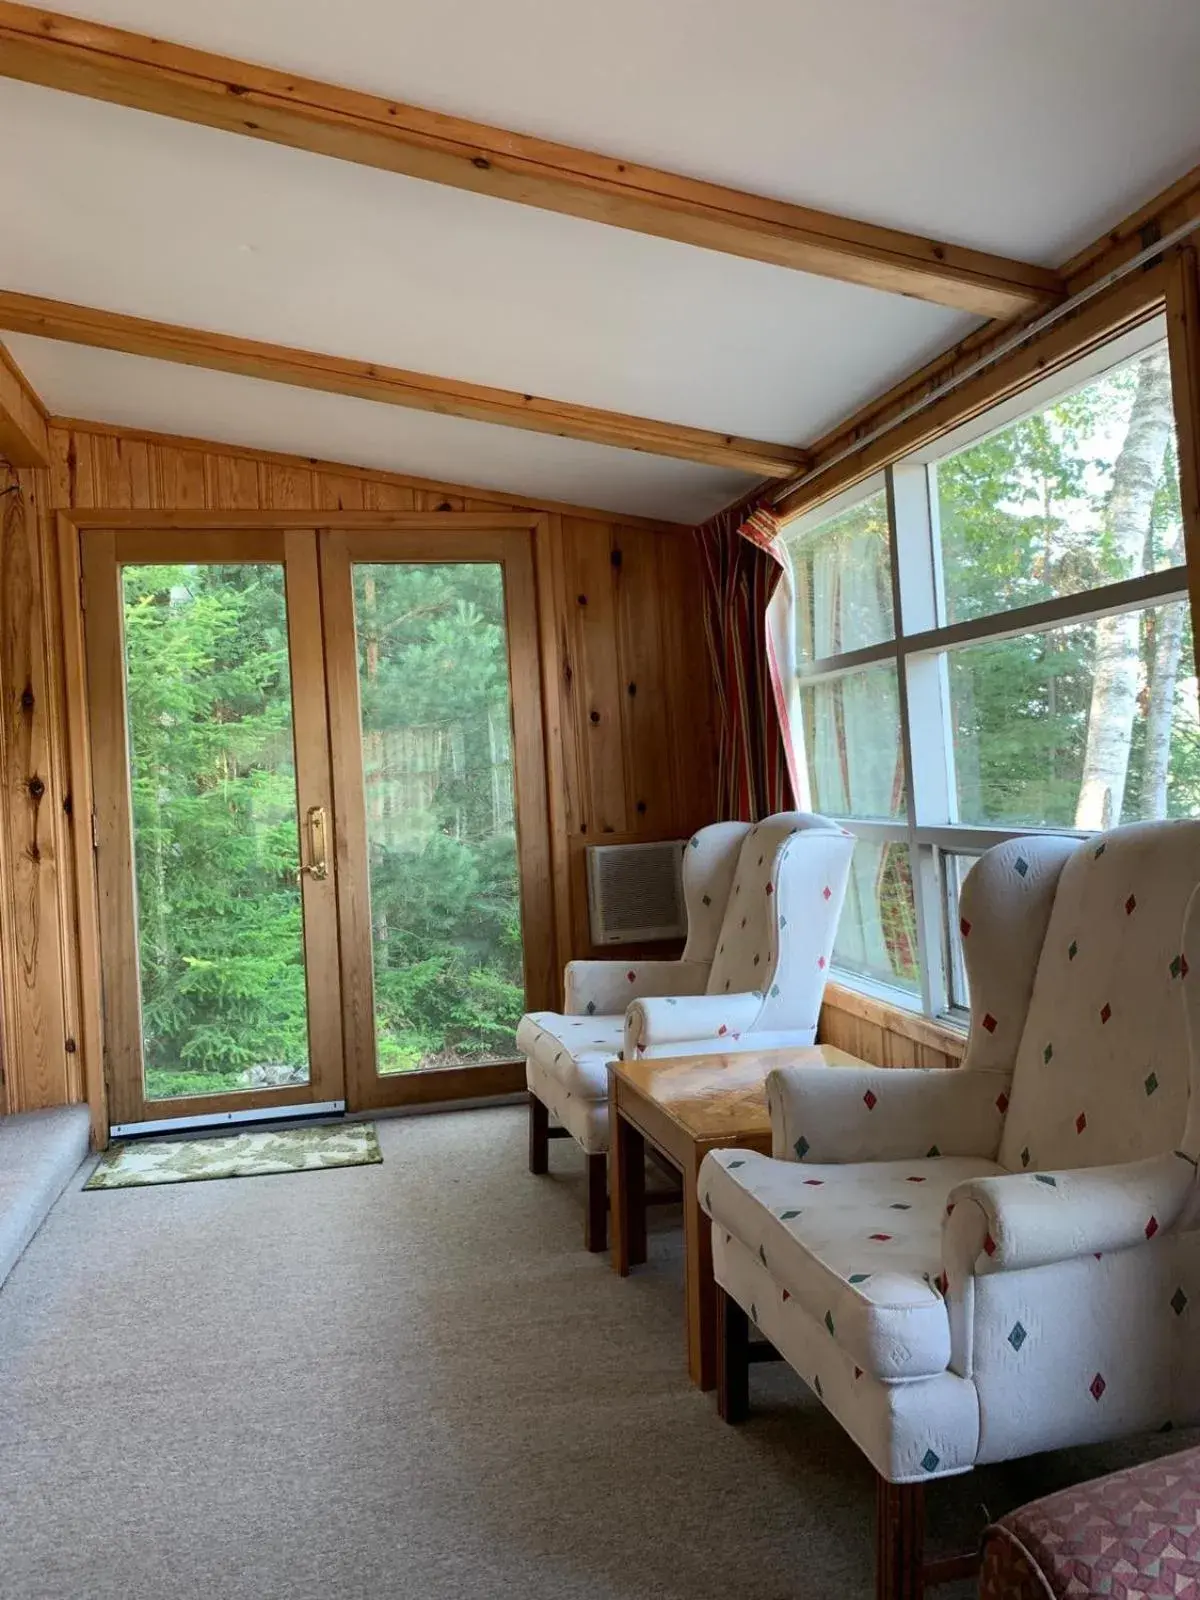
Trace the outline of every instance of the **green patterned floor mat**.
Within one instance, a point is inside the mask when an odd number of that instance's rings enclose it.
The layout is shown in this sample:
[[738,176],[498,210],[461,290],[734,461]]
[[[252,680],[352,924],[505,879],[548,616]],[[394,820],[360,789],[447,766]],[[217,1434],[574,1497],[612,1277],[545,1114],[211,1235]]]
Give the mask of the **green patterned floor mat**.
[[268,1130],[215,1137],[147,1141],[115,1145],[102,1155],[84,1189],[106,1189],[286,1173],[379,1163],[383,1160],[374,1123],[355,1123],[339,1125]]

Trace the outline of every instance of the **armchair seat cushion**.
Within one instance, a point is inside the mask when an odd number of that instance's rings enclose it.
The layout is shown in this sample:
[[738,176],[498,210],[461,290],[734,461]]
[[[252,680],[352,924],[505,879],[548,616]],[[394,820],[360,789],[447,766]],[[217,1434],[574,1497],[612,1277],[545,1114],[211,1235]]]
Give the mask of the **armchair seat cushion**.
[[622,1056],[624,1018],[620,1015],[569,1016],[548,1012],[527,1013],[521,1020],[516,1035],[517,1047],[526,1057],[534,1060],[571,1095],[586,1100],[607,1100],[608,1088],[607,1063]]
[[942,1268],[941,1227],[948,1195],[957,1183],[1003,1170],[983,1158],[941,1158],[857,1164],[851,1166],[799,1164],[736,1149],[710,1152],[700,1169],[699,1188],[702,1205],[714,1222],[759,1258],[784,1298],[795,1298],[863,1371],[884,1382],[935,1375],[948,1369],[951,1355],[950,1317],[938,1282]]

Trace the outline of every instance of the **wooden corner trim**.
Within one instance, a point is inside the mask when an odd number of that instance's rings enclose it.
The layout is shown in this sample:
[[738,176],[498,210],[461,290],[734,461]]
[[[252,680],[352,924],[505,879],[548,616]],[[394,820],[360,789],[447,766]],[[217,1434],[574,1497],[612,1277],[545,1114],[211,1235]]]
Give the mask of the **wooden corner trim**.
[[19,469],[46,467],[49,463],[48,419],[45,407],[7,349],[0,343],[0,457]]

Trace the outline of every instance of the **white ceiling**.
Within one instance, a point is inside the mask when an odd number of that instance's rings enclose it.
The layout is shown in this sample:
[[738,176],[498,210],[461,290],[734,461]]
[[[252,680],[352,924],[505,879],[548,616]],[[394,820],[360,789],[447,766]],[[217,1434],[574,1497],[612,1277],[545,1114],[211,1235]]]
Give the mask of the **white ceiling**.
[[926,304],[492,199],[28,85],[0,81],[0,148],[22,147],[22,160],[5,177],[5,200],[21,225],[0,231],[0,284],[7,288],[677,422],[789,443],[811,437],[973,325],[970,318]]
[[1200,160],[1196,83],[1200,60],[1200,5],[1190,0],[737,0],[337,0],[78,0],[60,9],[202,48],[869,220],[1054,265]]
[[[1194,0],[1005,0],[859,0],[842,8],[813,0],[745,0],[733,10],[712,0],[502,0],[205,0],[88,0],[80,15],[833,210],[1053,264],[1200,160],[1200,5]],[[0,231],[0,287],[788,444],[810,440],[959,337],[973,322],[941,308],[476,196],[5,80],[0,83],[0,148],[22,152],[5,173],[6,227]],[[751,485],[744,475],[14,337],[10,345],[53,411],[372,465],[648,515],[700,518]]]
[[579,441],[567,440],[111,352],[77,347],[22,335],[3,336],[19,366],[55,414],[105,420],[117,426],[159,431],[369,467],[510,494],[691,523],[699,523],[754,485],[753,477]]

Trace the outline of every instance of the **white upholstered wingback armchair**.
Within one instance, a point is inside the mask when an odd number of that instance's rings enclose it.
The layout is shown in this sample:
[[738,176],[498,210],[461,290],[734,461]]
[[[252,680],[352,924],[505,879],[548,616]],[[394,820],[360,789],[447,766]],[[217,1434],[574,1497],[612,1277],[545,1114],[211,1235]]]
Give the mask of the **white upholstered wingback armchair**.
[[530,1171],[547,1172],[550,1114],[587,1154],[589,1195],[584,1239],[589,1249],[602,1250],[607,1242],[608,1061],[627,1055],[675,1056],[813,1042],[854,840],[841,828],[816,814],[780,813],[754,825],[729,821],[701,829],[686,846],[682,873],[689,934],[681,960],[572,961],[565,970],[565,1013],[527,1013],[517,1029],[517,1045],[526,1056],[530,1117]]
[[1084,841],[1058,837],[1022,838],[987,852],[962,887],[962,930],[972,996],[971,1036],[961,1070],[781,1068],[767,1079],[774,1155],[716,1151],[701,1165],[700,1198],[711,1219],[723,1338],[719,1401],[728,1420],[739,1420],[748,1404],[747,1317],[812,1387],[873,1463],[880,1478],[880,1594],[920,1592],[920,1487],[926,1480],[1042,1450],[1194,1422],[1200,1415],[1200,1221],[1197,1176],[1200,1003],[1187,952],[1200,938],[1200,822],[1138,824]]

